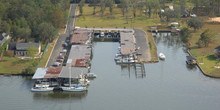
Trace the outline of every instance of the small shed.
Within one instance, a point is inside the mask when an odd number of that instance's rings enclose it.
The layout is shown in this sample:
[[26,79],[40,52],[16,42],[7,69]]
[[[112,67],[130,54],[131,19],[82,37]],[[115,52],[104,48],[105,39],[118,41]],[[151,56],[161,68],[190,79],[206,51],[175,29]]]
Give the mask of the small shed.
[[193,65],[197,64],[197,61],[196,57],[189,55],[191,56],[186,56],[187,60],[186,63],[190,65]]
[[215,53],[217,57],[220,57],[220,46],[219,46],[214,49],[214,53]]

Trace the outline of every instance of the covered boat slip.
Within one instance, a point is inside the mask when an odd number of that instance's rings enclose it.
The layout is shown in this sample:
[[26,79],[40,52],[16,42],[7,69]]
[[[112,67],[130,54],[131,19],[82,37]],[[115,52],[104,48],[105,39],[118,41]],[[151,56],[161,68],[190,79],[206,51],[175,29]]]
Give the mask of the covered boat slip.
[[91,45],[72,45],[66,65],[69,67],[75,66],[78,67],[87,67],[89,66],[89,62],[91,57],[92,47]]
[[34,79],[45,79],[60,78],[76,78],[74,79],[82,78],[83,75],[87,74],[89,70],[87,69],[89,68],[81,67],[70,67],[65,66],[61,67],[56,67],[42,68],[38,68],[35,73],[33,77],[31,78]]

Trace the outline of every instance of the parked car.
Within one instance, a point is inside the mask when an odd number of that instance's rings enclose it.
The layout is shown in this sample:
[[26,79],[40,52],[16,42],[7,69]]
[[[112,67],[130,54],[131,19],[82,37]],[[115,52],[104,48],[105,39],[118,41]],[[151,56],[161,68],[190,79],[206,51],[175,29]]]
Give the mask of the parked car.
[[67,47],[68,45],[69,44],[65,42],[63,45],[63,47]]
[[55,66],[56,67],[61,66],[61,63],[59,62],[53,62],[55,63],[51,66]]
[[63,62],[63,59],[56,59],[57,62]]
[[56,58],[58,59],[64,59],[64,56],[61,56],[61,55]]
[[67,51],[67,49],[64,49],[60,52],[62,53],[66,53]]

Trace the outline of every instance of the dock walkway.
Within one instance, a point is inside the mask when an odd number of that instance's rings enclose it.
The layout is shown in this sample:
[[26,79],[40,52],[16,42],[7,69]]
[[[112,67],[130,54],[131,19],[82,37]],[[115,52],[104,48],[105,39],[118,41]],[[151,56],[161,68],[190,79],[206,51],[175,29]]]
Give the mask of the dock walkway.
[[136,43],[137,47],[141,47],[139,48],[141,49],[137,50],[137,53],[141,54],[139,56],[138,54],[138,59],[142,62],[146,63],[151,61],[151,59],[150,48],[146,38],[146,33],[144,31],[137,29],[133,29],[135,30],[135,34],[134,34],[136,39]]

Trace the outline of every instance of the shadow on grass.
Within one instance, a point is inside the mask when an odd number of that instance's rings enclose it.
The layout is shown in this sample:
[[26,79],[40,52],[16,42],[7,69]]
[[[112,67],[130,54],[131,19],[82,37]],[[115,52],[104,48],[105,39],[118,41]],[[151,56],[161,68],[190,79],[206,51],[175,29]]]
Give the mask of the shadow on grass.
[[206,57],[208,60],[216,60],[216,57],[214,55],[210,55]]
[[29,62],[31,60],[19,60],[12,62],[12,66],[14,66],[18,64],[23,64]]

